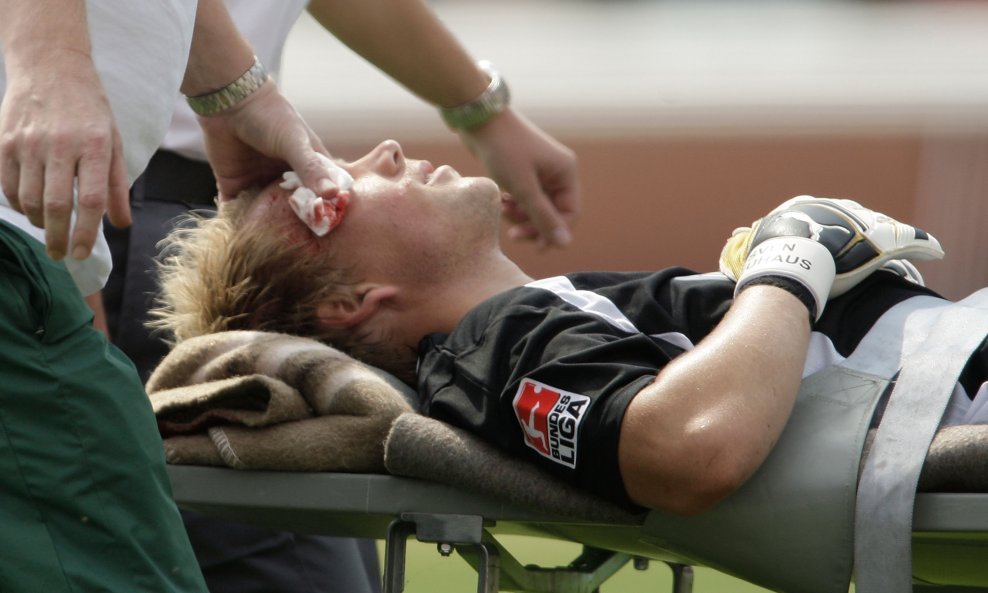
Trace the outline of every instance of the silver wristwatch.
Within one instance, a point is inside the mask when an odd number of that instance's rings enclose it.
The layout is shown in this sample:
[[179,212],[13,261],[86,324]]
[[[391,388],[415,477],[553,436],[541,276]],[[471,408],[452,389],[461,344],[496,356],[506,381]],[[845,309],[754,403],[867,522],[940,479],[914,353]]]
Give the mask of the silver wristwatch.
[[475,99],[461,105],[448,108],[442,106],[439,110],[441,115],[447,126],[453,129],[471,129],[481,126],[506,109],[510,103],[510,93],[507,85],[501,76],[488,61],[481,61],[476,64],[490,79],[490,83],[483,93]]
[[186,97],[187,102],[193,111],[200,116],[208,116],[216,114],[231,108],[246,98],[262,86],[268,79],[268,73],[256,56],[253,65],[236,80],[223,88],[207,94],[191,97]]

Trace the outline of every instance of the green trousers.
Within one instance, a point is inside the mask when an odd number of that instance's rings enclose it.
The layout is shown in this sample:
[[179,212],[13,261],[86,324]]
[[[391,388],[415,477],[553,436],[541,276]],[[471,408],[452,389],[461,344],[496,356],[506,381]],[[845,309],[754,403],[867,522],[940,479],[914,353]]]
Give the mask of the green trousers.
[[132,364],[91,325],[92,315],[63,265],[47,258],[42,245],[11,225],[0,221],[0,593],[161,592],[206,593],[206,589],[171,493],[164,467],[163,450],[147,397]]

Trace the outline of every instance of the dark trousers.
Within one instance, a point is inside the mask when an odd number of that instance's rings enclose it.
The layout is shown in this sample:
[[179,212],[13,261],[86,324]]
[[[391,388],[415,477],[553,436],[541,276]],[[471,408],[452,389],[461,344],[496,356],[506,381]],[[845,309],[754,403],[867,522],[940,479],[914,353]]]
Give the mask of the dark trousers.
[[[332,593],[376,593],[380,591],[380,575],[376,545],[373,541],[287,533],[183,512],[186,528],[211,593]],[[144,325],[158,289],[154,267],[159,241],[191,210],[210,213],[215,211],[215,181],[208,165],[160,150],[152,159],[146,171],[135,183],[131,192],[133,225],[123,230],[104,224],[113,259],[113,271],[103,294],[108,326],[114,342],[135,364],[144,382],[168,350],[162,336],[151,334]]]

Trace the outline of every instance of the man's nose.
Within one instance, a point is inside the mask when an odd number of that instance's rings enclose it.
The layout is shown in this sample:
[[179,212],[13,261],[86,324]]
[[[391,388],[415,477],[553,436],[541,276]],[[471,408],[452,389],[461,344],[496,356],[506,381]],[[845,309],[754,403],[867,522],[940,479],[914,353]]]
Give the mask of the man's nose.
[[363,158],[352,165],[359,170],[365,169],[382,176],[389,177],[400,175],[403,171],[405,159],[399,143],[394,140],[386,140],[378,145]]

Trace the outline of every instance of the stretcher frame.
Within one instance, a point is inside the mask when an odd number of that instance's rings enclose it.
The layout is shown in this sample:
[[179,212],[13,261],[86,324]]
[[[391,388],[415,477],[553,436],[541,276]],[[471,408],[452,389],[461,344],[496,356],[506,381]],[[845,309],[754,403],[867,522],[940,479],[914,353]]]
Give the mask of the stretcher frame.
[[[168,466],[176,501],[181,507],[214,516],[290,531],[327,535],[385,539],[384,593],[400,593],[404,588],[405,540],[409,537],[439,545],[441,550],[459,552],[478,572],[477,592],[522,591],[553,593],[591,593],[625,564],[645,559],[663,562],[673,570],[672,593],[688,593],[692,590],[694,562],[641,539],[640,525],[600,524],[535,512],[442,484],[389,475],[369,474],[268,472],[192,466]],[[948,493],[919,493],[913,517],[913,556],[915,591],[988,591],[988,494]],[[496,538],[504,534],[529,535],[584,544],[585,552],[568,567],[544,568],[519,564]]]

